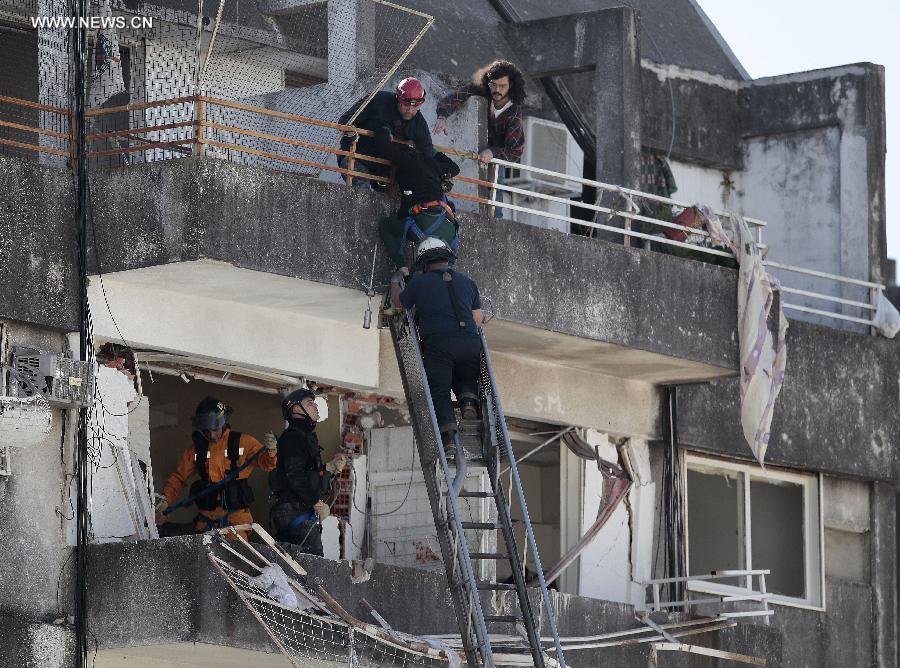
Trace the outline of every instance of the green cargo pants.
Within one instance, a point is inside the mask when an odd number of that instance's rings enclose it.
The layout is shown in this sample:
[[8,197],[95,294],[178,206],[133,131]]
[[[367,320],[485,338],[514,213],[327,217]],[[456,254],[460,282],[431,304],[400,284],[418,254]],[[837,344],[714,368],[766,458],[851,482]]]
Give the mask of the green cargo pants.
[[[379,233],[386,249],[396,268],[406,266],[405,253],[406,243],[401,238],[406,222],[406,218],[400,218],[396,216],[390,216],[382,219],[379,223]],[[453,221],[448,218],[429,236],[435,237],[450,245],[456,235],[456,228]],[[416,223],[421,230],[426,230],[433,225],[439,214],[420,213],[416,218]],[[411,234],[407,236],[410,241],[416,241]]]

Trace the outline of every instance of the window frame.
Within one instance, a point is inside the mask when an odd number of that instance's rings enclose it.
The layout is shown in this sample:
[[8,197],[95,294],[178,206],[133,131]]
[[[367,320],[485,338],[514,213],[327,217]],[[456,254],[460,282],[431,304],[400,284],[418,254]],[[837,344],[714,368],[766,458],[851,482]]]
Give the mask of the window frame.
[[[741,521],[738,532],[743,562],[742,569],[771,568],[768,564],[755,565],[752,561],[752,510],[750,502],[750,480],[766,482],[787,482],[801,486],[803,493],[804,590],[806,594],[805,598],[791,597],[770,592],[769,603],[819,611],[825,611],[823,480],[820,473],[799,472],[775,467],[762,468],[757,465],[682,450],[681,472],[685,535],[684,545],[687,568],[690,574],[690,550],[688,509],[690,501],[687,486],[688,469],[704,473],[720,471],[737,473],[740,477],[742,495],[739,510]],[[706,581],[690,581],[686,587],[690,591],[713,594],[730,594],[747,593],[742,587]],[[743,586],[751,588],[749,576]]]

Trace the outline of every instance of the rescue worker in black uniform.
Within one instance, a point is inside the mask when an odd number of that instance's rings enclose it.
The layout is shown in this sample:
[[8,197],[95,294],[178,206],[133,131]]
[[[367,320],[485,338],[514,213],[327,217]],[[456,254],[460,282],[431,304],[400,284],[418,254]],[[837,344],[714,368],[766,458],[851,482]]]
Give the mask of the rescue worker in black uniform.
[[[353,122],[355,127],[373,131],[386,126],[397,139],[411,141],[423,154],[430,155],[434,152],[430,129],[419,109],[425,101],[425,88],[418,79],[410,77],[401,81],[394,92],[379,91],[366,105]],[[389,177],[390,169],[387,165],[357,159],[354,171]],[[375,157],[384,158],[372,138],[358,135],[356,153]],[[354,178],[354,184],[360,187],[384,188],[386,184],[362,178]],[[365,100],[360,100],[342,115],[338,122],[345,125]],[[340,149],[350,151],[356,134],[351,132],[344,135],[340,143]],[[346,169],[349,165],[347,156],[339,156],[338,165]]]
[[395,215],[383,218],[379,223],[380,236],[390,257],[398,268],[405,264],[404,249],[406,240],[419,242],[430,236],[440,239],[455,250],[458,231],[454,204],[445,196],[452,188],[452,178],[460,173],[459,166],[443,153],[438,152],[428,155],[414,147],[392,142],[392,134],[386,126],[375,131],[375,144],[380,155],[390,160],[394,167],[396,180],[402,195],[399,209]]
[[302,552],[323,557],[320,522],[330,515],[330,507],[324,500],[330,490],[333,477],[342,470],[346,462],[346,456],[340,455],[323,466],[321,451],[315,429],[320,416],[315,393],[308,389],[301,389],[288,394],[281,404],[283,416],[289,425],[277,439],[278,464],[270,476],[270,485],[276,500],[271,511],[271,518],[278,540],[299,545]]
[[419,331],[422,341],[424,366],[443,445],[447,453],[455,447],[455,437],[458,429],[451,397],[451,388],[459,401],[463,420],[478,419],[478,382],[480,371],[480,342],[478,330],[483,321],[482,305],[477,285],[466,274],[450,269],[449,262],[455,257],[452,251],[441,239],[429,238],[417,244],[416,263],[423,268],[423,272],[411,278],[401,290],[400,284],[406,274],[404,269],[398,270],[391,278],[391,299],[395,307],[409,309],[415,307]]

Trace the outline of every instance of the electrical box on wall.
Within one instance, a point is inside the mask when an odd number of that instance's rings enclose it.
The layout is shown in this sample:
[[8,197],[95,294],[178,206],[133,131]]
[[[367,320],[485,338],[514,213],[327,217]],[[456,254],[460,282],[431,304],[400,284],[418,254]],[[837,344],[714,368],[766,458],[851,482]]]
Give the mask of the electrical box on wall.
[[40,394],[53,406],[68,408],[74,408],[91,405],[93,401],[95,381],[92,363],[74,360],[60,353],[52,353],[26,347],[14,347],[12,355],[12,363],[10,371],[10,394],[20,397],[30,397]]

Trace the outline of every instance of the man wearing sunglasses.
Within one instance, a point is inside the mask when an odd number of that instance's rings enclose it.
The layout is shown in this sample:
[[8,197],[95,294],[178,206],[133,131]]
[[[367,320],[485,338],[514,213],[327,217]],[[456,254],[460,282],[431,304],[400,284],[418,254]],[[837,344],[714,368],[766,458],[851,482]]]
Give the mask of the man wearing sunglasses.
[[[396,139],[414,142],[416,148],[425,155],[430,156],[434,153],[431,135],[427,123],[419,111],[426,98],[425,89],[417,78],[408,77],[399,83],[394,93],[383,91],[378,92],[353,121],[354,127],[374,131],[384,128]],[[358,159],[353,170],[387,178],[390,173],[390,166]],[[386,159],[373,138],[359,135],[355,153]],[[359,177],[354,177],[354,186],[383,188],[386,184]],[[345,125],[364,101],[360,100],[340,117],[339,122]],[[345,151],[351,150],[355,133],[345,133],[339,148]],[[349,168],[349,156],[339,156],[338,165],[345,169]]]

